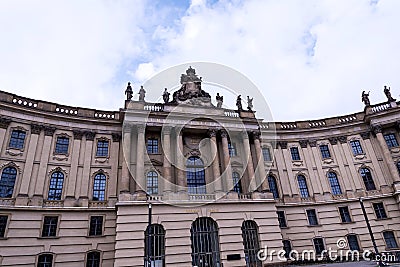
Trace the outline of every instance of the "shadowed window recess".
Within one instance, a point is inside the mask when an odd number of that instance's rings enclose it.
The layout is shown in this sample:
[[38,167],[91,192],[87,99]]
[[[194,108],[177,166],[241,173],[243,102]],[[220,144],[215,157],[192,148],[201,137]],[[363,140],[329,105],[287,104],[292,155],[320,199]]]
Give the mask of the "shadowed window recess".
[[198,157],[194,156],[188,158],[186,165],[186,176],[187,180],[188,192],[190,194],[205,194],[206,192],[205,173],[203,161]]

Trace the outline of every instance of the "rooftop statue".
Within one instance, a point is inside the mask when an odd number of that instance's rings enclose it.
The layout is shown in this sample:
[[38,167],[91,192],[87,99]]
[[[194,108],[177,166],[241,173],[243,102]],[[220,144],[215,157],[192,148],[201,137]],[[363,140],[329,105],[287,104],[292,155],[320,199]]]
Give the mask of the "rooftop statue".
[[397,100],[395,99],[391,96],[390,87],[384,86],[384,92],[388,100],[388,102],[392,102]]
[[170,94],[167,89],[166,87],[165,89],[162,96],[163,98],[164,103],[168,103],[169,101]]
[[253,107],[253,98],[250,98],[248,95],[247,97],[247,101],[248,105],[247,109],[250,111],[252,111]]
[[143,87],[142,85],[141,87],[138,94],[139,94],[139,101],[144,102],[145,100],[145,96],[146,92]]
[[220,96],[219,93],[217,93],[216,98],[217,104],[217,108],[221,108],[223,103],[223,96]]
[[236,102],[236,104],[238,111],[242,111],[243,109],[241,101],[242,101],[241,96],[242,95],[238,95]]
[[369,93],[371,92],[365,93],[365,91],[363,91],[362,94],[362,102],[364,102],[365,106],[370,106]]
[[132,99],[133,95],[133,91],[131,85],[130,81],[129,83],[128,81],[128,85],[125,91],[125,95],[127,96],[127,100],[130,101]]

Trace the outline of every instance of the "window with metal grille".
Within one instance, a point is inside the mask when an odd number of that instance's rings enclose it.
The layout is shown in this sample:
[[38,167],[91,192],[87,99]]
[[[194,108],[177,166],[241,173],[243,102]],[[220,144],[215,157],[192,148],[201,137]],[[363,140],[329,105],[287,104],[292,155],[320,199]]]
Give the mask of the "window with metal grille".
[[229,155],[231,157],[237,156],[236,144],[234,143],[230,143],[229,141],[228,145]]
[[90,219],[90,225],[89,232],[89,236],[99,236],[103,235],[103,216],[91,216]]
[[157,154],[159,150],[158,147],[158,139],[154,138],[148,138],[147,141],[147,150],[148,154]]
[[8,216],[4,215],[0,215],[0,238],[4,238],[8,220]]
[[145,235],[145,250],[144,267],[165,267],[165,231],[162,225],[158,224],[151,224],[146,228]]
[[57,235],[58,217],[59,216],[45,216],[43,222],[42,233],[42,237],[54,237]]
[[52,267],[53,265],[53,255],[51,254],[41,254],[38,256],[38,260],[37,267]]
[[393,231],[386,231],[382,233],[384,234],[383,235],[385,240],[386,246],[389,250],[390,249],[398,248],[398,244],[397,242],[394,234]]
[[394,147],[398,147],[399,145],[397,140],[395,134],[391,133],[389,134],[384,135],[384,138],[386,142],[388,147],[390,148]]
[[233,186],[234,184],[233,190],[238,193],[242,193],[242,189],[240,177],[240,174],[236,172],[233,172],[232,174],[233,182]]
[[19,149],[23,149],[24,145],[25,138],[26,136],[26,132],[21,130],[13,130],[11,134],[11,137],[9,143],[9,147],[12,148]]
[[347,235],[347,237],[349,248],[352,251],[360,251],[360,247],[358,241],[357,235],[355,234],[351,234]]
[[331,156],[328,145],[321,145],[319,146],[321,154],[321,155],[323,159],[331,158]]
[[48,192],[48,200],[61,200],[62,196],[63,185],[64,179],[64,175],[62,172],[56,171],[58,172],[53,172],[50,179],[49,191]]
[[205,174],[203,161],[198,157],[194,156],[188,158],[186,165],[186,172],[188,191],[189,194],[205,194],[206,192]]
[[263,147],[262,150],[264,161],[272,161],[272,159],[270,151],[271,150],[267,147]]
[[292,248],[290,240],[284,240],[282,241],[283,243],[283,248],[285,252],[285,257],[288,258],[289,258],[290,254],[292,250]]
[[352,220],[351,221],[351,216],[349,210],[347,206],[343,207],[339,207],[339,211],[341,219],[341,222],[348,223],[346,222],[351,222]]
[[302,175],[298,175],[297,180],[298,180],[298,184],[301,197],[306,198],[308,198],[310,196],[309,193],[306,180],[304,176]]
[[310,209],[306,210],[306,211],[308,219],[309,225],[313,226],[318,225],[318,221],[315,209]]
[[0,198],[10,198],[14,195],[13,194],[17,172],[16,168],[12,167],[6,167],[3,171],[1,176],[0,183]]
[[96,156],[99,157],[106,157],[108,156],[109,142],[108,140],[99,140],[97,141],[97,145]]
[[324,243],[322,238],[314,238],[313,241],[316,255],[321,255],[321,254],[325,249]]
[[299,151],[297,147],[292,147],[290,148],[291,156],[292,160],[300,160],[300,156]]
[[364,153],[361,145],[359,141],[360,140],[352,140],[354,141],[350,141],[350,143],[352,150],[354,156],[361,154],[363,154]]
[[342,193],[342,192],[337,176],[335,172],[328,172],[328,178],[330,185],[332,194],[335,195],[341,195]]
[[93,189],[93,200],[96,201],[104,201],[105,199],[106,180],[106,176],[102,173],[97,173],[94,178]]
[[387,216],[384,206],[382,202],[378,202],[380,203],[373,203],[373,206],[377,219],[386,219],[387,217]]
[[271,175],[268,175],[268,181],[269,189],[274,197],[275,199],[279,198],[278,182],[277,184],[275,177]]
[[257,267],[262,267],[262,263],[258,257],[257,256],[258,251],[259,253],[260,247],[258,231],[258,226],[256,222],[252,220],[247,220],[242,223],[242,233],[244,248],[246,266]]
[[218,226],[216,222],[211,218],[207,217],[199,217],[192,223],[191,230],[191,237],[192,259],[192,266],[206,267],[220,267],[221,263],[219,245]]
[[155,195],[158,194],[158,173],[154,171],[149,171],[147,174],[147,193],[151,195]]
[[280,228],[286,228],[287,226],[285,215],[285,212],[283,211],[277,211],[278,220]]
[[370,170],[367,168],[361,168],[360,170],[360,174],[363,180],[365,187],[367,191],[373,190],[377,190],[376,189]]
[[55,152],[57,154],[68,154],[69,142],[69,137],[59,136],[56,141]]
[[91,251],[87,253],[86,258],[86,267],[100,267],[100,252],[98,251]]

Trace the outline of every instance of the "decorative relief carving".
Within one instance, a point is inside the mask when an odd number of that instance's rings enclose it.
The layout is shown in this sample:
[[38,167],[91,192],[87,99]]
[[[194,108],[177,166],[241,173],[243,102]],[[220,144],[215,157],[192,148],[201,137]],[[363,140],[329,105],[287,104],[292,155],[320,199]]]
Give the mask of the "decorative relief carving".
[[23,155],[23,152],[20,150],[15,149],[11,148],[7,148],[9,149],[6,149],[6,154],[8,154],[12,156],[19,156]]
[[282,149],[287,149],[287,141],[278,141],[277,143],[281,148]]
[[44,127],[43,125],[35,124],[31,124],[31,133],[34,134],[40,134],[40,133]]
[[221,133],[221,137],[223,138],[227,138],[228,136],[228,132],[226,130],[222,130],[220,131]]
[[7,167],[13,167],[17,169],[18,173],[18,174],[22,174],[22,169],[15,163],[11,161],[11,162],[6,163],[0,166],[0,170],[2,170]]
[[82,140],[82,136],[84,135],[84,132],[80,130],[73,130],[73,133],[74,139],[78,140]]
[[371,128],[374,134],[381,133],[382,133],[382,127],[379,125],[373,125],[375,126],[371,126]]
[[299,143],[302,149],[303,148],[307,148],[307,146],[308,140],[300,140]]
[[363,140],[370,139],[370,133],[372,132],[368,131],[366,132],[364,132],[360,133],[360,137],[361,136]]
[[0,128],[7,129],[10,123],[11,123],[11,119],[4,117],[0,117]]
[[308,142],[311,148],[312,147],[316,147],[317,141],[315,140],[308,140]]
[[62,161],[68,161],[68,155],[64,154],[58,154],[54,156],[53,155],[53,160]]
[[114,133],[112,133],[112,141],[115,142],[120,142],[121,140],[121,134],[116,132]]
[[328,139],[331,145],[333,145],[337,144],[338,140],[338,138],[336,137],[329,137]]
[[44,130],[45,136],[53,136],[56,129],[55,127],[49,126],[44,126]]
[[101,157],[103,158],[99,157],[96,157],[95,160],[96,163],[104,163],[109,162],[109,158],[107,157]]
[[89,141],[93,141],[96,134],[95,132],[91,131],[87,131],[85,132],[86,140]]
[[212,129],[212,128],[208,130],[208,136],[211,137],[216,137],[217,133],[217,129]]
[[340,136],[339,135],[338,140],[341,144],[346,143],[347,143],[347,137],[345,136]]
[[297,167],[303,166],[303,161],[292,161],[293,165]]

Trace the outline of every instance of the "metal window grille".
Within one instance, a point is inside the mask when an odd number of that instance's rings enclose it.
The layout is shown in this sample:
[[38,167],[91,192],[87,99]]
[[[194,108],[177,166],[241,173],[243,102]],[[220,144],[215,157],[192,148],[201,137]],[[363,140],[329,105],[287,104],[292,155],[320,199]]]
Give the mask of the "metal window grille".
[[376,189],[370,170],[367,168],[361,168],[360,171],[360,173],[362,177],[363,181],[367,191],[373,190],[377,190]]
[[242,193],[242,188],[241,184],[240,177],[239,173],[235,172],[233,172],[232,176],[233,180],[233,184],[234,184],[233,190],[238,193]]
[[22,149],[24,146],[24,142],[26,135],[26,134],[24,131],[20,130],[13,130],[11,134],[10,142],[9,143],[9,147],[11,148]]
[[228,143],[229,156],[232,157],[237,156],[237,154],[236,145],[233,143]]
[[86,267],[100,267],[100,252],[96,251],[92,251],[87,253]]
[[356,234],[350,234],[348,235],[347,236],[348,243],[349,245],[349,249],[352,251],[360,251],[360,247],[358,241],[358,239]]
[[320,149],[321,155],[323,159],[331,158],[331,156],[328,145],[320,145]]
[[335,195],[341,195],[342,193],[342,192],[337,176],[335,172],[329,172],[328,175],[329,182],[331,187],[332,194]]
[[38,258],[38,262],[37,267],[52,267],[53,261],[53,255],[51,254],[40,254]]
[[275,177],[274,177],[270,175],[268,177],[268,182],[270,190],[270,192],[272,192],[274,198],[277,199],[279,198],[279,193],[277,183]]
[[198,157],[193,156],[188,158],[186,166],[186,172],[188,191],[189,194],[205,194],[206,192],[205,173],[203,161]]
[[155,195],[158,194],[158,176],[157,172],[153,171],[151,171],[147,173],[147,193],[151,195]]
[[0,198],[11,198],[13,194],[17,171],[14,167],[6,167],[3,171],[1,176],[0,183]]
[[45,216],[44,219],[42,233],[42,237],[51,237],[56,236],[57,232],[58,218],[57,216]]
[[300,160],[300,156],[299,151],[297,147],[291,147],[290,149],[292,160]]
[[306,198],[310,197],[309,196],[309,193],[305,177],[303,175],[299,175],[297,179],[298,179],[298,184],[301,196],[301,197]]
[[383,234],[387,248],[391,249],[398,248],[398,246],[394,233],[391,231],[384,231]]
[[350,213],[348,207],[339,207],[339,211],[342,223],[343,222],[349,222],[353,221],[351,219]]
[[257,253],[258,253],[260,249],[260,245],[258,233],[258,226],[255,221],[249,220],[247,220],[242,223],[242,233],[244,248],[246,267],[262,267],[262,263],[259,258],[258,260]]
[[98,140],[97,145],[97,147],[96,156],[101,157],[106,157],[108,156],[109,142],[108,140]]
[[62,137],[57,137],[56,145],[55,149],[55,153],[60,154],[68,154],[69,143],[69,139],[68,137],[64,137],[60,136]]
[[90,224],[89,235],[92,236],[99,236],[103,234],[103,216],[91,216],[90,219]]
[[4,238],[8,220],[8,216],[2,215],[0,217],[0,238]]
[[288,240],[284,240],[282,241],[283,243],[283,248],[285,252],[285,257],[288,258],[289,258],[290,253],[292,250],[291,242]]
[[151,224],[146,228],[145,235],[145,262],[144,266],[149,267],[165,267],[165,231],[162,225],[158,224]]
[[353,153],[353,155],[356,155],[363,154],[363,150],[361,145],[359,141],[357,140],[353,140],[355,141],[350,141],[351,146]]
[[102,173],[97,173],[94,179],[93,188],[93,200],[96,201],[104,201],[105,199],[106,180],[106,176]]
[[313,239],[315,250],[316,255],[320,255],[325,249],[323,239],[321,238],[315,238]]
[[265,147],[263,148],[262,149],[262,150],[264,161],[272,161],[270,150],[269,148]]
[[388,147],[390,148],[394,147],[398,147],[399,145],[397,140],[395,134],[387,134],[383,136],[385,137],[384,138],[386,142]]
[[387,218],[387,215],[382,202],[378,203],[373,203],[374,210],[377,218],[379,219],[383,219]]
[[287,225],[284,211],[277,211],[278,220],[279,224],[280,227],[283,228],[287,227]]
[[309,225],[318,225],[318,221],[315,209],[308,209],[310,210],[306,210],[307,215],[309,223]]
[[158,152],[158,139],[153,138],[149,138],[147,141],[147,152],[150,154],[157,154]]
[[220,267],[221,263],[219,245],[218,228],[217,223],[212,219],[208,217],[199,217],[192,223],[191,232],[192,261],[192,266],[205,267]]
[[51,176],[48,195],[48,200],[61,200],[63,187],[64,177],[64,176],[62,172],[54,172]]

